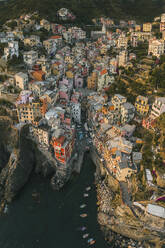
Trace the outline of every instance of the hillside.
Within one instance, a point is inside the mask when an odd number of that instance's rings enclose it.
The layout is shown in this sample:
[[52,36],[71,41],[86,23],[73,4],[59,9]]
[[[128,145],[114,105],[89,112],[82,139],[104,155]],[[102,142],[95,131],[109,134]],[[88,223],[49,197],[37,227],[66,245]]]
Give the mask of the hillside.
[[97,17],[101,15],[105,15],[116,19],[136,17],[136,19],[143,21],[151,20],[155,16],[156,16],[165,11],[165,0],[70,0],[72,1],[64,0],[59,0],[61,1],[53,0],[10,0],[4,3],[1,3],[0,10],[0,17],[1,15],[0,22],[2,23],[6,20],[10,18],[14,18],[20,16],[21,14],[38,10],[41,15],[42,16],[52,21],[56,21],[56,11],[62,7],[69,8],[77,17],[77,22],[81,22],[86,23],[94,17]]

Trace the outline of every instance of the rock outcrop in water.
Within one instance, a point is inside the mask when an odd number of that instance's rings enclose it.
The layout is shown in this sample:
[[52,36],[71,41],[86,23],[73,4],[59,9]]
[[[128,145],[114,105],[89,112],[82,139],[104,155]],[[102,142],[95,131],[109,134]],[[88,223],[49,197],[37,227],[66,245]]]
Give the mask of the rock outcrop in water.
[[8,120],[1,120],[1,144],[0,144],[3,149],[0,154],[0,161],[2,161],[1,167],[2,169],[0,175],[0,180],[1,184],[0,191],[0,199],[4,201],[10,202],[25,184],[28,180],[31,173],[33,169],[35,158],[30,141],[26,137],[26,131],[24,128],[19,130],[13,126],[12,121]]
[[8,118],[0,118],[0,179],[0,202],[11,202],[12,200],[28,181],[31,174],[33,170],[37,173],[41,174],[44,176],[54,176],[56,169],[56,160],[50,159],[51,155],[50,151],[46,153],[39,149],[35,142],[29,138],[29,127],[26,125],[22,127],[14,127],[12,119]]

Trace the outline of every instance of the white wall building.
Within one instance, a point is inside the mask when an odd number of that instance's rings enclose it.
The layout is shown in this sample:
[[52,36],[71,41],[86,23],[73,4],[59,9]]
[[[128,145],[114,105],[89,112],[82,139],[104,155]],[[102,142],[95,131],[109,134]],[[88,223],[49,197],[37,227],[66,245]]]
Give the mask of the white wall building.
[[14,55],[18,57],[19,55],[19,50],[18,41],[10,41],[12,42],[8,42],[8,47],[5,47],[4,50],[4,58],[7,60],[13,57]]
[[165,14],[164,12],[161,16],[161,22],[165,22]]
[[16,74],[15,73],[15,78],[16,86],[23,90],[27,89],[28,81],[28,75],[26,73],[20,72]]
[[165,97],[159,97],[157,98],[156,99],[154,103],[153,102],[151,113],[151,117],[154,119],[158,117],[163,113],[165,112]]
[[157,57],[160,57],[163,53],[164,55],[164,40],[151,39],[149,40],[148,55],[149,55],[151,54]]
[[128,39],[128,37],[126,37],[125,33],[122,33],[119,37],[117,41],[117,46],[118,48],[122,48],[127,49]]
[[44,46],[48,54],[54,54],[56,52],[57,44],[56,40],[54,39],[47,39],[49,40],[45,40],[43,43]]
[[81,104],[79,103],[71,103],[71,112],[72,118],[73,118],[75,122],[80,123],[81,123]]
[[98,90],[99,91],[106,87],[114,82],[114,77],[112,77],[114,76],[110,77],[107,70],[105,69],[101,71],[98,76],[97,88]]
[[120,52],[118,56],[118,65],[119,67],[124,66],[122,67],[126,66],[126,64],[128,60],[128,55],[126,50],[124,50]]
[[135,109],[135,108],[131,103],[127,102],[121,105],[121,122],[124,123],[131,121],[134,117]]
[[31,50],[32,51],[24,52],[23,56],[24,62],[25,63],[29,66],[33,66],[35,64],[38,59],[38,52]]
[[120,110],[122,104],[126,103],[127,99],[127,98],[119,94],[115,94],[111,101],[112,101],[112,102],[114,106],[115,110]]

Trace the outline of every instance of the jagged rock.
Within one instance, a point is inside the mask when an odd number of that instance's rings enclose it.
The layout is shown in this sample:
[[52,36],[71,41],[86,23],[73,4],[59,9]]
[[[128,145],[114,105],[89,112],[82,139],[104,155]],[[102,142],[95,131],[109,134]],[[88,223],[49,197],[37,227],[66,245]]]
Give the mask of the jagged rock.
[[9,151],[7,149],[4,144],[0,143],[0,170],[4,168],[4,167],[7,163],[9,159],[10,155]]
[[22,150],[16,150],[11,153],[10,158],[7,165],[2,170],[0,175],[0,179],[1,183],[3,186],[1,189],[0,193],[1,199],[2,199],[8,202],[11,202],[12,200],[20,190],[26,183],[28,180],[34,164],[34,158],[33,154],[28,151],[30,150],[25,150],[25,151],[21,149]]
[[48,177],[53,175],[54,173],[55,175],[56,169],[56,162],[54,158],[50,159],[51,155],[50,152],[45,153],[40,150],[39,150],[37,146],[35,146],[35,172],[38,174],[39,173],[43,175],[44,177]]

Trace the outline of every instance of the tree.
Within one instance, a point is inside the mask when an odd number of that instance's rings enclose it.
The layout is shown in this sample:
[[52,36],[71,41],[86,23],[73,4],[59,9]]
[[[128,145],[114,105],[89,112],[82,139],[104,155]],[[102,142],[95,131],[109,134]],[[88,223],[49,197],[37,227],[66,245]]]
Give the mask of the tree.
[[16,65],[23,63],[23,56],[21,55],[20,54],[18,58],[16,55],[13,55],[11,59],[9,59],[7,63],[7,67],[8,67]]
[[4,54],[4,48],[7,47],[7,43],[0,43],[0,56],[3,56]]
[[17,22],[15,21],[10,21],[12,22],[8,22],[7,25],[9,27],[13,29],[13,28],[17,26]]

